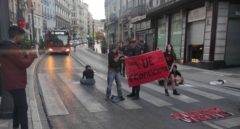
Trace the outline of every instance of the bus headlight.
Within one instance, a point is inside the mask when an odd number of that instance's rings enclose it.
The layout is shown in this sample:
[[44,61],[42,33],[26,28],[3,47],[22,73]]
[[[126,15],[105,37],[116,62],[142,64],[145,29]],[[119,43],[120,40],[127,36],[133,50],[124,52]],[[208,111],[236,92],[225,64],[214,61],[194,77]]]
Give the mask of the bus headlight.
[[53,51],[50,47],[49,50],[49,51]]
[[71,50],[70,49],[66,49],[67,52]]

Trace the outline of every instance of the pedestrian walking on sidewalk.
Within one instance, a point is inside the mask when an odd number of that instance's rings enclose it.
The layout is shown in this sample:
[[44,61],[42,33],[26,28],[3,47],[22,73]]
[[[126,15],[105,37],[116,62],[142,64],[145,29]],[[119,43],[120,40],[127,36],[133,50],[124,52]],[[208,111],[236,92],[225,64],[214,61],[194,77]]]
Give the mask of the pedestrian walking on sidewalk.
[[26,94],[25,87],[26,89],[27,79],[27,75],[26,70],[32,63],[36,57],[36,54],[35,49],[32,49],[30,53],[26,54],[22,53],[19,47],[23,39],[23,35],[26,34],[24,30],[17,26],[11,26],[8,31],[9,37],[10,39],[7,41],[3,41],[0,45],[0,53],[1,75],[3,87],[3,88],[10,93],[12,97],[14,102],[13,121],[13,127],[14,129],[18,129],[20,124],[21,125],[21,129],[28,129],[28,123],[27,112],[28,108]]
[[121,59],[122,54],[118,53],[118,45],[116,44],[112,44],[111,49],[108,55],[108,64],[109,62],[108,71],[107,84],[108,84],[106,92],[106,99],[104,100],[109,100],[111,95],[111,91],[113,83],[114,79],[115,81],[117,86],[117,90],[118,96],[119,97],[121,101],[125,100],[122,94],[122,89],[121,80],[120,69],[119,62]]
[[[131,57],[132,56],[136,56],[141,54],[141,50],[137,44],[136,41],[130,41],[129,44],[130,49],[129,56]],[[132,100],[136,100],[139,99],[140,85],[136,85],[138,86],[134,86],[132,89],[132,93],[126,96],[128,97],[132,97]]]
[[[165,58],[168,66],[169,68],[170,77],[171,83],[173,90],[173,94],[176,95],[181,95],[177,92],[175,84],[175,79],[173,71],[173,68],[175,64],[176,58],[176,54],[174,52],[173,46],[170,44],[168,44],[166,48],[166,51],[164,53]],[[164,80],[165,95],[168,96],[169,96],[167,85],[168,81],[168,77],[167,76]]]

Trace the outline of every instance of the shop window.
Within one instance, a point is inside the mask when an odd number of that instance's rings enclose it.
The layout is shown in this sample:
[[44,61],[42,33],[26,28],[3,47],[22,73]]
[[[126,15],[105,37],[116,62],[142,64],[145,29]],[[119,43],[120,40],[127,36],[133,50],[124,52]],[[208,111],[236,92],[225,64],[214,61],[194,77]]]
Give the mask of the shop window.
[[165,43],[166,39],[165,41],[166,37],[166,20],[164,19],[159,19],[158,22],[158,33],[157,44],[157,48],[161,50],[165,51]]
[[182,35],[182,14],[180,13],[176,13],[178,14],[174,14],[172,17],[171,26],[171,38],[170,43],[172,44],[177,58],[180,58],[181,41]]
[[203,55],[203,45],[189,45],[189,61],[193,63],[198,63],[202,61]]

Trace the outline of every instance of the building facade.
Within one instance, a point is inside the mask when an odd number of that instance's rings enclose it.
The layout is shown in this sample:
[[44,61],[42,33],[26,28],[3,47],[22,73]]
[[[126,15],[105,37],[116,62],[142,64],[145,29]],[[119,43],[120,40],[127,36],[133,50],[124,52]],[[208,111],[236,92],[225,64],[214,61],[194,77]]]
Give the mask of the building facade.
[[[207,69],[216,69],[231,66],[240,66],[240,58],[238,49],[240,49],[240,37],[238,36],[240,29],[240,1],[228,0],[150,0],[124,0],[120,1],[121,9],[118,11],[122,13],[117,17],[118,24],[113,31],[115,34],[119,33],[116,28],[122,29],[121,33],[119,34],[121,38],[115,38],[118,39],[126,39],[126,35],[131,39],[140,40],[144,40],[148,46],[149,51],[156,50],[157,48],[165,51],[166,45],[170,43],[172,44],[178,61],[180,63]],[[109,3],[105,3],[106,11],[106,16],[109,20],[109,6],[113,6],[108,2],[115,2],[105,0]],[[105,25],[109,35],[111,31],[110,21],[108,20]]]
[[70,16],[71,12],[69,7],[71,7],[70,4],[71,6],[71,1],[69,0],[55,0],[56,20],[56,28],[65,28],[70,29]]
[[88,13],[88,33],[92,38],[93,34],[93,20],[94,22],[92,14],[89,12]]
[[71,13],[70,17],[71,21],[71,31],[74,39],[81,38],[83,38],[81,34],[84,28],[83,27],[83,2],[80,0],[72,0],[71,3]]
[[98,29],[95,31],[104,32],[104,22],[101,21],[103,20],[100,20],[94,19],[94,26]]
[[83,27],[82,36],[80,36],[84,38],[82,39],[86,39],[86,38],[88,34],[88,29],[89,31],[88,27],[89,28],[88,24],[89,25],[88,21],[89,17],[88,19],[89,15],[88,17],[89,13],[89,9],[88,11],[89,5],[85,3],[82,5],[84,5],[83,10]]
[[56,8],[55,4],[55,0],[41,0],[42,20],[41,24],[42,28],[42,37],[44,38],[46,34],[47,30],[50,30],[55,28],[56,26],[56,17],[55,6]]
[[[27,15],[25,15],[25,23],[27,23],[29,30],[27,31],[31,40],[34,40],[35,42],[39,42],[39,41],[42,37],[42,13],[41,0],[28,0],[27,2],[28,6]],[[33,33],[35,33],[35,39],[33,39]],[[34,29],[33,27],[33,23],[34,21]],[[33,12],[33,16],[32,18],[32,14]],[[32,20],[33,18],[33,21]]]

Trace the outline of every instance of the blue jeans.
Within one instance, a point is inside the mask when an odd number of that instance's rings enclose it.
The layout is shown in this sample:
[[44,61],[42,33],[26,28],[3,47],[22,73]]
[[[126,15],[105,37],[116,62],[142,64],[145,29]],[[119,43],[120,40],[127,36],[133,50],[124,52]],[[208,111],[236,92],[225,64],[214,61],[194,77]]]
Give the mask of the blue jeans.
[[108,84],[106,92],[106,96],[108,99],[111,95],[111,91],[113,82],[115,80],[117,87],[117,92],[119,97],[122,97],[122,93],[121,78],[120,73],[115,72],[113,69],[109,68],[108,71],[108,75],[107,82]]
[[80,81],[81,84],[86,85],[94,85],[95,83],[95,79],[85,79],[81,78]]

